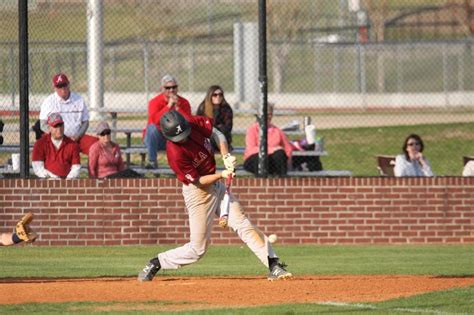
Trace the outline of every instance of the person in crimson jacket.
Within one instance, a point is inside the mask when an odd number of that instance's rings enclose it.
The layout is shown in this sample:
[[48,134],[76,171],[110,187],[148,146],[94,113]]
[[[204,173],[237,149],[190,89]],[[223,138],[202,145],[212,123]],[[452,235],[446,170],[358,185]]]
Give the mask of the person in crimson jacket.
[[34,174],[40,178],[64,178],[69,179],[78,178],[80,174],[80,147],[76,142],[64,135],[64,122],[60,113],[51,113],[48,117],[47,121],[50,133],[45,134],[34,144],[32,155],[32,163]]
[[166,149],[166,141],[161,132],[159,125],[160,117],[166,112],[170,110],[174,110],[191,116],[191,107],[189,101],[178,95],[178,84],[176,78],[168,74],[161,79],[161,93],[149,101],[148,108],[148,119],[147,126],[144,130],[144,143],[148,151],[148,163],[145,168],[151,169],[155,169],[158,167],[157,158],[157,151],[162,151]]

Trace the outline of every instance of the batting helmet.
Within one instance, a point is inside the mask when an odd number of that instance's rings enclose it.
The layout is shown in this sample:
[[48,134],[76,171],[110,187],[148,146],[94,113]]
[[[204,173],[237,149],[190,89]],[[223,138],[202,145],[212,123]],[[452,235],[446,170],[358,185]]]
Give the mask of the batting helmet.
[[160,125],[163,136],[167,139],[173,142],[179,142],[187,138],[191,131],[191,127],[186,119],[178,112],[174,110],[172,110],[165,113],[160,119]]

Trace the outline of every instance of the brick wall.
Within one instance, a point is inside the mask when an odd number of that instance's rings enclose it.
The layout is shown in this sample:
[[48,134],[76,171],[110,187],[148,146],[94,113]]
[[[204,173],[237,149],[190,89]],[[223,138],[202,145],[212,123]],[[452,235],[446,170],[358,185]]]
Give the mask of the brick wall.
[[[375,178],[330,178],[236,179],[232,190],[239,198],[252,222],[269,234],[278,233],[280,244],[388,244],[423,243],[474,243],[474,178],[450,177],[428,178]],[[188,240],[188,225],[180,185],[175,179],[121,179],[102,181],[84,179],[71,181],[0,179],[0,232],[10,231],[23,212],[32,211],[36,214],[32,225],[41,235],[35,245],[117,245],[140,244],[182,244]],[[213,233],[213,244],[240,244],[240,240],[230,231],[219,228],[216,223]]]

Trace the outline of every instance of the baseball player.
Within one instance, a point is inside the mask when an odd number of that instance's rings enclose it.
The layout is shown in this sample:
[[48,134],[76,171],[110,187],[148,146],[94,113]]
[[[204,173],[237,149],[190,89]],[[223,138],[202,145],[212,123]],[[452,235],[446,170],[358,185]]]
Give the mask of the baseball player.
[[[226,140],[224,135],[212,126],[212,120],[202,116],[184,116],[176,111],[172,110],[165,113],[160,120],[160,126],[164,136],[168,139],[166,148],[168,161],[178,180],[183,183],[182,192],[189,217],[190,233],[190,242],[180,247],[160,253],[147,264],[138,276],[138,281],[151,281],[160,269],[176,269],[196,262],[205,254],[209,245],[214,216],[219,216],[220,212],[221,202],[225,194],[225,186],[222,180],[235,175],[234,170],[236,162],[235,157],[229,154]],[[278,258],[267,238],[260,230],[253,226],[245,215],[239,202],[231,193],[228,220],[228,224],[248,246],[265,266],[269,268],[268,280],[278,280],[292,277],[291,273],[285,270],[285,265],[279,262]],[[210,139],[212,137],[219,145],[226,170],[216,173],[216,165]]]
[[49,132],[47,120],[49,115],[54,112],[56,113],[60,113],[64,120],[64,134],[79,144],[81,152],[88,155],[90,146],[98,140],[98,138],[85,134],[89,125],[89,111],[83,98],[77,93],[71,92],[69,78],[63,73],[58,73],[53,78],[53,85],[55,92],[49,95],[42,103],[40,111],[40,120],[41,130],[46,133]]
[[29,228],[29,224],[33,219],[33,215],[31,212],[26,214],[17,222],[14,233],[0,233],[0,246],[9,246],[17,244],[23,242],[33,242],[37,238],[37,234]]

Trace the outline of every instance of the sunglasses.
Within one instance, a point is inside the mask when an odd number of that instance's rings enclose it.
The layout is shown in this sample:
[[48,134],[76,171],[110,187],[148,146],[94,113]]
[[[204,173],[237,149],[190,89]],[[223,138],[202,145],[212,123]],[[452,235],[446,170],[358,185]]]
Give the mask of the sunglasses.
[[164,89],[168,90],[177,89],[178,86],[176,85],[172,85],[174,86],[164,86]]
[[111,133],[111,131],[110,130],[107,130],[103,131],[101,134],[100,132],[100,136],[104,136],[112,134]]
[[58,88],[59,89],[68,87],[68,84],[60,84],[55,86],[57,87],[55,88]]
[[54,126],[51,127],[55,128],[58,128],[64,126],[64,123],[59,123]]
[[408,146],[420,145],[420,142],[410,142],[412,143],[407,143]]
[[222,98],[223,94],[224,93],[213,93],[212,96],[214,97],[221,96]]

